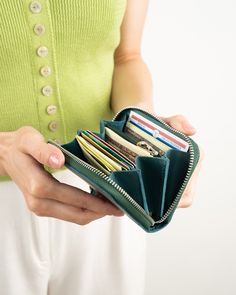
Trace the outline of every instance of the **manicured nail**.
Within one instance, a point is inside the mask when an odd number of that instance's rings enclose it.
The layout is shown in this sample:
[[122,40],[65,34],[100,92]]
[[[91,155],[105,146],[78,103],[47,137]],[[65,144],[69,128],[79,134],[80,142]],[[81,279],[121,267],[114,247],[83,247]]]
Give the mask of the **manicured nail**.
[[49,162],[50,166],[54,167],[58,167],[60,163],[59,158],[56,154],[52,154],[49,158]]

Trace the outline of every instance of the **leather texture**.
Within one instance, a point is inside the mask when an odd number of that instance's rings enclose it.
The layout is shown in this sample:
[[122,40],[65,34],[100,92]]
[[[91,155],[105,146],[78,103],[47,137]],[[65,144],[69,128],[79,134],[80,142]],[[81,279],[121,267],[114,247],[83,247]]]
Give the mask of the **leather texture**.
[[[65,154],[66,162],[66,167],[89,183],[93,191],[98,191],[101,193],[122,210],[135,222],[147,232],[155,232],[161,229],[170,222],[183,192],[196,166],[199,159],[199,149],[197,144],[189,137],[191,156],[193,160],[190,168],[190,152],[183,152],[172,149],[167,152],[161,157],[150,157],[138,156],[136,159],[136,168],[128,171],[114,171],[111,175],[107,176],[98,173],[88,163],[82,166],[86,161],[80,148],[76,140],[61,146],[59,146]],[[100,125],[100,133],[97,133],[103,140],[105,136],[104,127],[111,126],[116,129],[122,131],[128,117],[130,111],[133,110],[164,128],[185,139],[185,137],[170,129],[156,118],[144,111],[133,108],[127,108],[119,113],[114,121],[101,120]],[[82,130],[78,130],[78,136]]]

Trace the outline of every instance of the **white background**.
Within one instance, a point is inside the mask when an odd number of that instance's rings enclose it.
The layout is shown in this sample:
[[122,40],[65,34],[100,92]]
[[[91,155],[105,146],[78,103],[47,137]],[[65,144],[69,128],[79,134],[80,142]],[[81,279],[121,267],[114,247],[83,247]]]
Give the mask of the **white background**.
[[154,86],[154,91],[157,113],[163,115],[171,115],[180,113],[186,115],[199,132],[195,138],[204,148],[206,155],[194,203],[190,209],[178,209],[171,223],[164,230],[157,233],[148,235],[148,266],[146,295],[236,295],[236,139],[235,129],[236,105],[236,0],[150,0],[150,4],[143,39],[143,56],[152,74]]

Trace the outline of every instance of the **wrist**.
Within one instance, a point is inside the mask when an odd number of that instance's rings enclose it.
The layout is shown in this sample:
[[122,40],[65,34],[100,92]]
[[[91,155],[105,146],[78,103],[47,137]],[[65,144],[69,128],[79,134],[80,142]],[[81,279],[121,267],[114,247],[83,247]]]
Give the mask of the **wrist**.
[[147,102],[143,101],[134,105],[135,106],[141,108],[146,111],[150,112],[154,112],[154,108],[155,110],[153,102]]
[[154,102],[150,100],[142,100],[138,101],[126,100],[126,103],[117,105],[112,104],[112,111],[115,113],[119,112],[121,109],[132,106],[135,107],[137,107],[152,113],[155,111],[154,104]]

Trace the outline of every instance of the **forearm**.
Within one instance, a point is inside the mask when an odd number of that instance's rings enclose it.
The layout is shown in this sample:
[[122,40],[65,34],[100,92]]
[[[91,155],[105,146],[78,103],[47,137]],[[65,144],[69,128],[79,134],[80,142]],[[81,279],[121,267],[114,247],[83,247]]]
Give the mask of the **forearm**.
[[112,110],[116,113],[121,109],[127,106],[138,106],[151,111],[154,109],[153,97],[152,88],[152,81],[150,73],[148,68],[139,55],[137,58],[134,58],[116,62],[114,70],[113,79],[112,93],[111,102],[111,106]]
[[7,174],[4,168],[3,161],[4,156],[10,144],[12,136],[12,132],[0,132],[0,176],[7,176]]

